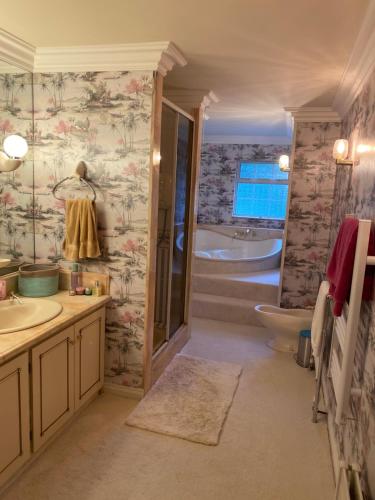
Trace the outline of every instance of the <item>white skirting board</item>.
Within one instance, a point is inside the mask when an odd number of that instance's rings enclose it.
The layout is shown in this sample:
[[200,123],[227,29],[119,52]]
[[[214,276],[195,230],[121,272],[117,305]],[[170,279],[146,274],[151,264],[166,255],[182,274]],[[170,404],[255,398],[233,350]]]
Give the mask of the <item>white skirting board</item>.
[[106,382],[104,385],[104,392],[109,392],[116,395],[126,398],[141,400],[144,395],[144,390],[141,388],[137,388],[129,387],[117,384],[109,383]]

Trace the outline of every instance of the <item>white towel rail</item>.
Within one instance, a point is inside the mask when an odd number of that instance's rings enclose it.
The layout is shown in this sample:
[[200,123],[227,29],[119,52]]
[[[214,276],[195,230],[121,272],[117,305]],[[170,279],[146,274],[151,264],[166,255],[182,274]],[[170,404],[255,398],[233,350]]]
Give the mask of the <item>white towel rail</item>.
[[345,304],[342,316],[335,318],[331,351],[330,365],[330,369],[336,401],[336,410],[335,423],[341,424],[346,415],[348,417],[350,397],[357,397],[361,395],[361,389],[352,387],[355,351],[357,343],[359,321],[365,272],[366,265],[375,265],[375,257],[370,257],[367,255],[371,228],[371,220],[359,220],[358,235],[357,239],[349,304]]

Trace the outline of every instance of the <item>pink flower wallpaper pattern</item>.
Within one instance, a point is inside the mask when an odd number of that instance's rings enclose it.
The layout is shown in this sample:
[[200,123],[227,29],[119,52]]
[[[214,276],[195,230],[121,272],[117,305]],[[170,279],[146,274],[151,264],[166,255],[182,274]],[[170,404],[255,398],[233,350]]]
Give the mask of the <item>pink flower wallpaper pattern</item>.
[[[23,163],[17,170],[8,173],[0,172],[0,257],[32,262],[34,257],[33,199],[33,164],[32,145]],[[0,73],[0,144],[2,145],[4,138],[11,134],[18,134],[26,138],[31,146],[32,144],[33,124],[32,75],[28,73],[21,73]]]
[[277,162],[280,155],[289,153],[289,146],[280,145],[238,144],[224,144],[202,143],[201,166],[199,182],[198,217],[198,223],[203,224],[221,225],[225,224],[232,225],[280,229],[284,228],[284,221],[267,219],[260,219],[232,217],[236,173],[239,162],[244,161],[273,161]]
[[[105,374],[109,382],[141,388],[143,381],[143,356],[148,218],[151,113],[153,86],[153,72],[100,72],[96,73],[72,73],[40,74],[34,75],[34,119],[35,141],[34,154],[35,176],[34,185],[35,207],[35,241],[37,262],[57,261],[65,265],[62,253],[62,243],[64,236],[64,203],[54,198],[51,193],[53,186],[62,179],[73,174],[78,161],[84,160],[88,167],[88,174],[97,194],[98,232],[102,254],[98,259],[86,260],[81,264],[84,270],[109,274],[111,278],[111,294],[114,300],[107,309]],[[92,195],[88,189],[74,181],[65,183],[58,191],[58,196],[63,198]]]
[[[351,398],[351,409],[354,419],[349,419],[342,426],[335,426],[336,441],[342,458],[351,463],[357,463],[362,471],[361,476],[363,489],[367,499],[375,499],[375,301],[362,303],[359,331],[359,340],[356,348],[354,377],[352,385],[363,388],[361,398]],[[346,166],[340,166],[337,171],[335,188],[330,243],[332,249],[341,222],[346,214],[354,214],[356,217],[375,221],[375,161],[373,157],[360,157],[356,156],[360,163],[354,167]],[[343,120],[342,137],[349,139],[351,151],[355,148],[358,143],[372,143],[375,139],[375,71]],[[330,413],[334,416],[336,404],[330,380],[326,377],[326,399]]]
[[320,282],[324,278],[328,256],[333,199],[336,173],[336,164],[332,157],[332,149],[335,140],[340,137],[341,129],[341,123],[304,123],[296,122],[296,138],[294,164],[291,176],[291,186],[289,212],[286,228],[286,239],[285,258],[283,271],[281,305],[286,308],[305,308],[314,306]]

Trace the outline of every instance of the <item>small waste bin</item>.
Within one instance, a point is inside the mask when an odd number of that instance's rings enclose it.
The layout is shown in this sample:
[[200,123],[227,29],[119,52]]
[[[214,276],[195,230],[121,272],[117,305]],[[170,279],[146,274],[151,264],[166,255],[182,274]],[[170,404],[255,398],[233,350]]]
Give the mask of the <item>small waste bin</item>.
[[298,349],[296,359],[297,364],[301,366],[306,368],[310,366],[311,350],[311,330],[302,330],[299,334],[299,338]]

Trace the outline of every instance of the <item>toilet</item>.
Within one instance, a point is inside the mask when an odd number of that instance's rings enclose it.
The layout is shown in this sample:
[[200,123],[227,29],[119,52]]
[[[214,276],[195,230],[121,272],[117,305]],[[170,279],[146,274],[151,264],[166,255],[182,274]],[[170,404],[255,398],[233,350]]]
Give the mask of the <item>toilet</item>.
[[258,320],[261,324],[272,332],[273,338],[267,342],[268,346],[277,351],[284,352],[296,352],[298,344],[298,335],[301,330],[310,329],[313,316],[313,310],[295,309],[285,309],[272,305],[259,304],[255,306],[255,313]]

